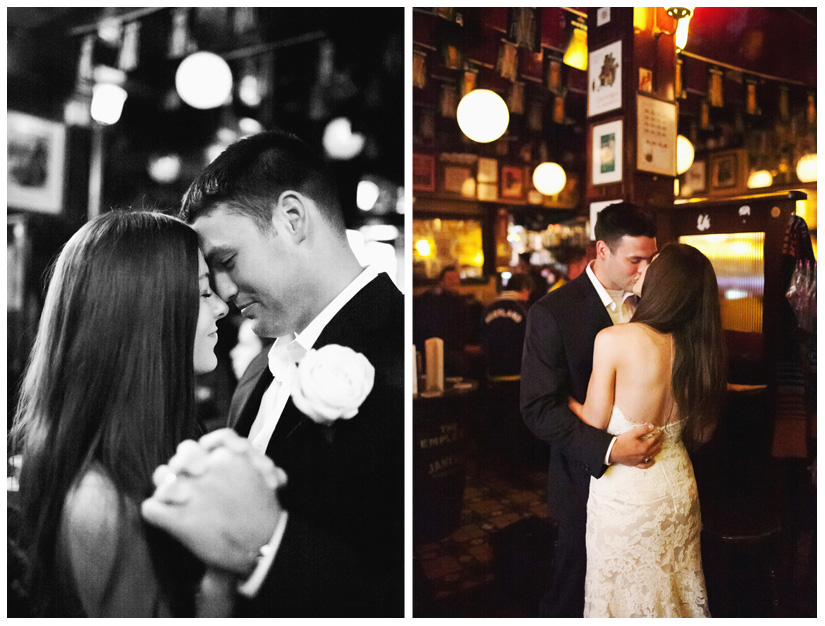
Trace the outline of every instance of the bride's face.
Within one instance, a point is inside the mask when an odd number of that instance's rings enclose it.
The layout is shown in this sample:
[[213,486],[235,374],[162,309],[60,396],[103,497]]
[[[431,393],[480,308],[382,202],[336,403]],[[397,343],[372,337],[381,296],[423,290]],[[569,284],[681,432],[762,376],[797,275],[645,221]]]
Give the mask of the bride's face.
[[229,308],[222,299],[212,291],[209,280],[209,271],[203,256],[199,250],[199,310],[194,347],[194,369],[196,374],[203,374],[213,371],[217,365],[217,358],[214,351],[217,341],[217,327],[216,322],[227,314]]

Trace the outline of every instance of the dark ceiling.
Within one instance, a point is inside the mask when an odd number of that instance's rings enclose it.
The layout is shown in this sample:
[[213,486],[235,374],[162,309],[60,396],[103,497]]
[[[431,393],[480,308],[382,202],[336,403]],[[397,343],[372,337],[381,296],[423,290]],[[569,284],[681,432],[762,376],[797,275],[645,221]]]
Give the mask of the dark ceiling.
[[[83,37],[96,32],[99,21],[111,16],[125,24],[138,18],[140,25],[138,67],[128,72],[125,86],[129,95],[120,122],[108,132],[104,203],[176,202],[185,189],[184,180],[202,167],[204,148],[214,140],[217,130],[242,117],[255,117],[265,128],[286,127],[320,149],[322,133],[330,118],[348,116],[355,131],[363,133],[368,141],[362,154],[352,161],[333,164],[352,206],[358,177],[369,173],[400,187],[404,181],[404,12],[402,8],[300,8],[254,8],[254,27],[241,31],[234,27],[238,9],[202,7],[189,9],[189,36],[198,49],[216,52],[228,61],[236,78],[251,63],[256,70],[269,69],[264,101],[256,108],[245,107],[236,96],[230,106],[204,112],[174,100],[174,75],[181,58],[170,58],[169,51],[173,30],[173,8],[8,8],[8,108],[62,121],[65,102],[76,92],[77,69]],[[184,157],[184,171],[178,184],[157,190],[145,172],[148,156],[173,150]],[[118,47],[95,40],[94,63],[116,67]],[[324,85],[319,76],[322,55],[332,49],[333,77]]]

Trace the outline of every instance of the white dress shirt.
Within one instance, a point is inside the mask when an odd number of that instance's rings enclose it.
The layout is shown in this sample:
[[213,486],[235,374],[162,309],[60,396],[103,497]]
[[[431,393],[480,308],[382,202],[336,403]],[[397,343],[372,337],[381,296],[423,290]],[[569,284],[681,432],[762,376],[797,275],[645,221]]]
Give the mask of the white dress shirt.
[[[621,290],[607,290],[600,282],[592,269],[593,261],[586,268],[587,275],[594,287],[609,315],[614,325],[628,322],[631,318],[635,309],[635,294]],[[606,454],[604,464],[609,465],[610,454],[616,441],[616,436],[611,441]]]

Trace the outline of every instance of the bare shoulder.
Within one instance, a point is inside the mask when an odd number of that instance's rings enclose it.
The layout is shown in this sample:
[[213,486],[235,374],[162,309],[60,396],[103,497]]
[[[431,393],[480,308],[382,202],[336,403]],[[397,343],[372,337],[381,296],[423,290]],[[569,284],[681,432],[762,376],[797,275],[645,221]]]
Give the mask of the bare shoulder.
[[627,323],[610,326],[599,332],[596,338],[594,348],[603,357],[614,356],[619,359],[633,354],[650,342],[649,332],[642,324]]

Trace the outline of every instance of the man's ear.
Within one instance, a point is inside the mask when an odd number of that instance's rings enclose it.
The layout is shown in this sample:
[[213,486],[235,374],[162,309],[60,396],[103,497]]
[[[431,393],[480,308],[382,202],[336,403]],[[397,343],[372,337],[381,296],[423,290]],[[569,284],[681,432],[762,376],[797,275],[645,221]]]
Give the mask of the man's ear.
[[607,258],[609,251],[610,253],[609,247],[606,242],[600,240],[596,242],[596,249],[597,257],[603,260]]
[[294,243],[299,243],[307,237],[310,217],[309,208],[309,199],[302,194],[288,189],[280,195],[276,206],[273,212],[273,224],[278,231],[293,239]]

